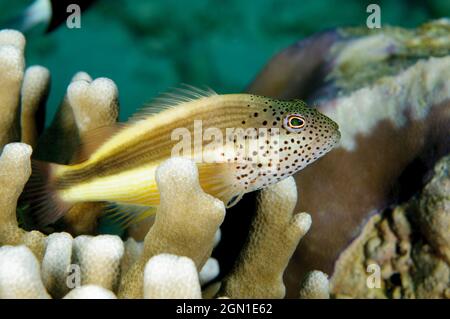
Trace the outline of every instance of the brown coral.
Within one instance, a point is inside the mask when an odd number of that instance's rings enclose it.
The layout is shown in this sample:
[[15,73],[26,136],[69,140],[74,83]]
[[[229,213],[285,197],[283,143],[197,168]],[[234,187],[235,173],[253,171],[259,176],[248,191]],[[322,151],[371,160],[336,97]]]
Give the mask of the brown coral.
[[[450,128],[450,91],[449,87],[450,65],[449,19],[440,19],[411,30],[393,27],[371,30],[364,28],[340,28],[315,35],[288,48],[276,56],[261,73],[248,89],[252,92],[282,98],[299,98],[305,100],[338,123],[342,136],[340,145],[322,159],[296,175],[302,198],[297,208],[311,213],[314,221],[313,228],[299,246],[288,268],[288,296],[297,297],[298,282],[308,271],[319,269],[331,275],[336,270],[335,263],[338,257],[358,235],[371,216],[382,211],[391,204],[405,201],[422,189],[422,180],[434,166],[437,160],[450,152],[449,134]],[[422,230],[421,236],[428,236],[427,224],[436,224],[430,219],[419,226]],[[439,239],[441,254],[445,251],[441,229]],[[348,277],[348,282],[353,282],[354,278]],[[385,250],[393,248],[386,245]],[[445,207],[434,207],[441,210]]]
[[[447,260],[445,248],[450,247],[450,242],[447,238],[450,220],[449,210],[450,196],[450,157],[446,157],[436,164],[434,171],[434,176],[424,189],[421,194],[401,205],[372,217],[360,235],[338,259],[331,281],[331,292],[337,297],[347,296],[362,298],[448,298],[448,292],[450,288],[450,265]],[[366,283],[368,279],[373,273],[369,265],[374,265],[380,269],[380,287],[372,287]]]

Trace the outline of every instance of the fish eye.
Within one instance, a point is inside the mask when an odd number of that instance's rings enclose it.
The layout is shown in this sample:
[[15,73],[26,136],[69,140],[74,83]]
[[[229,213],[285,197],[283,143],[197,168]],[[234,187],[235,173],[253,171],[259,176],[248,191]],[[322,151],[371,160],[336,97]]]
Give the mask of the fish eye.
[[306,120],[301,116],[297,114],[292,114],[288,116],[287,116],[284,121],[284,127],[289,131],[293,132],[297,132],[301,131],[304,127],[306,123]]

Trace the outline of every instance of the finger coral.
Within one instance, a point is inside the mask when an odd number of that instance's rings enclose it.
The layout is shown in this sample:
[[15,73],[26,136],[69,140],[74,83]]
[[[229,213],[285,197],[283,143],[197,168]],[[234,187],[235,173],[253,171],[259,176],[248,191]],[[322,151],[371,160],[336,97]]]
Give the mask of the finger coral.
[[31,249],[38,259],[42,259],[44,254],[45,240],[45,236],[41,233],[37,231],[26,232],[19,227],[16,217],[16,211],[17,201],[31,172],[30,156],[32,151],[30,146],[20,143],[12,143],[6,145],[3,149],[0,159],[0,218],[0,245],[16,245],[25,244]]
[[120,272],[120,263],[124,253],[123,241],[118,236],[106,235],[100,235],[93,237],[83,235],[75,238],[74,243],[74,259],[76,264],[80,265],[81,285],[96,285],[110,290],[115,292],[118,283]]
[[40,267],[36,258],[30,250],[24,246],[4,246],[0,248],[0,298],[14,299],[21,298],[27,298],[46,299],[50,298],[42,282],[40,274]]
[[42,132],[43,128],[43,120],[45,116],[45,104],[48,96],[50,85],[50,74],[49,70],[41,66],[30,66],[25,72],[21,90],[21,116],[20,121],[21,141],[35,148],[39,136]]
[[173,255],[165,254],[161,254],[151,258],[146,264],[144,272],[144,298],[149,299],[165,299],[163,298],[178,299],[182,298],[191,299],[197,299],[201,298],[201,291],[198,274],[196,266],[192,260],[186,257],[180,257]]
[[330,299],[330,290],[328,276],[320,271],[312,271],[306,275],[302,282],[300,287],[300,291],[299,295],[300,299]]
[[155,222],[145,238],[143,252],[139,260],[131,267],[129,271],[122,279],[119,296],[125,298],[142,297],[142,279],[145,263],[153,256],[163,253],[168,253],[180,256],[187,256],[193,260],[198,270],[205,264],[212,251],[215,235],[225,215],[225,208],[222,202],[203,192],[199,184],[197,167],[189,160],[177,158],[172,158],[163,163],[156,172],[156,176],[161,198],[161,204],[157,212]]
[[307,232],[311,225],[311,218],[307,213],[293,214],[297,201],[297,191],[294,179],[291,177],[261,191],[258,201],[258,209],[249,234],[248,239],[232,272],[223,280],[220,295],[236,298],[283,298],[285,294],[285,289],[282,277],[285,269],[299,241]]
[[71,235],[67,233],[52,233],[46,239],[46,245],[44,257],[43,257],[41,269],[42,279],[47,290],[51,292],[54,297],[60,298],[70,291],[66,281],[69,268],[72,263],[72,255],[73,239]]
[[[50,127],[44,134],[40,140],[36,158],[62,163],[69,163],[87,155],[74,150],[82,144],[89,145],[88,132],[94,132],[97,128],[110,126],[117,121],[119,109],[118,102],[118,90],[114,82],[106,78],[100,78],[93,80],[85,73],[81,72],[74,76],[56,116]],[[97,219],[104,209],[103,203],[80,203],[71,208],[69,212],[64,216],[64,220],[68,226],[68,230],[75,234],[94,233]],[[86,215],[86,211],[91,212]]]
[[25,40],[22,34],[16,31],[10,30],[0,30],[0,101],[2,113],[0,120],[0,147],[11,141],[16,140],[19,136],[19,113],[18,111],[21,85],[24,73],[24,52]]
[[[89,236],[84,235],[73,238],[67,233],[54,233],[47,236],[37,232],[26,232],[18,227],[14,213],[2,210],[2,226],[8,225],[23,236],[13,243],[9,237],[6,243],[18,245],[24,244],[35,250],[39,259],[25,246],[18,246],[17,250],[23,257],[11,258],[9,251],[13,246],[3,246],[4,255],[0,254],[0,275],[3,268],[5,280],[0,280],[0,291],[10,291],[4,297],[77,298],[114,298],[117,291],[120,298],[202,298],[201,282],[207,282],[218,274],[218,262],[209,257],[218,236],[218,228],[223,220],[225,212],[223,203],[202,191],[199,185],[197,168],[190,160],[173,158],[162,164],[158,170],[158,184],[161,190],[162,203],[153,226],[146,237],[143,247],[131,238],[124,243],[116,236],[109,235]],[[309,215],[305,214],[292,215],[297,195],[294,179],[290,178],[262,192],[260,199],[260,208],[246,247],[234,271],[223,282],[224,289],[220,294],[235,297],[283,297],[284,291],[282,276],[287,263],[300,238],[305,234],[311,223]],[[29,174],[31,148],[24,144],[6,144],[0,162],[9,164],[8,156],[22,154],[21,161],[14,159],[15,167],[7,167],[10,174],[26,173],[23,179],[18,181],[16,197]],[[14,267],[28,271],[30,275],[17,283],[7,270],[11,267],[11,262],[18,264]],[[38,248],[23,238],[35,233],[40,240]],[[179,189],[187,186],[190,191],[183,196],[178,196],[179,202],[172,199]],[[261,261],[274,257],[274,262],[269,265]],[[69,272],[72,265],[78,265],[74,273]],[[24,284],[23,280],[33,280],[33,285]],[[5,188],[4,195],[15,189]],[[23,291],[22,285],[32,290]],[[191,205],[185,205],[187,196]],[[116,290],[120,279],[121,288]],[[257,277],[259,272],[265,276]],[[23,171],[23,165],[29,169]],[[0,171],[5,167],[0,164]],[[13,203],[18,198],[11,198]]]
[[93,285],[85,285],[87,286],[82,286],[74,289],[64,296],[64,299],[117,299],[117,297],[110,291],[102,287],[97,286]]

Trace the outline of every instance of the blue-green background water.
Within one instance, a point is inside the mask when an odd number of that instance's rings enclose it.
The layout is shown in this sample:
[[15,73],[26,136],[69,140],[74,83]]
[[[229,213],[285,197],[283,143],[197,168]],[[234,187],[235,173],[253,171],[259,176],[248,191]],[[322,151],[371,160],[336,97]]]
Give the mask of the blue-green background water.
[[[27,34],[26,60],[28,65],[40,64],[50,69],[52,76],[52,88],[48,109],[48,123],[54,113],[72,76],[79,71],[86,71],[93,77],[107,77],[113,79],[120,89],[121,121],[125,119],[137,109],[156,95],[182,83],[197,85],[206,85],[221,93],[241,91],[273,55],[285,47],[302,38],[327,28],[350,25],[365,25],[368,14],[366,10],[368,3],[378,3],[381,8],[381,21],[383,25],[389,24],[412,27],[428,20],[450,15],[450,1],[444,0],[422,1],[408,1],[306,0],[302,1],[274,0],[100,0],[81,16],[81,29],[68,29],[64,25],[51,34],[44,34],[41,28]],[[0,22],[6,21],[32,2],[28,0],[0,0]]]

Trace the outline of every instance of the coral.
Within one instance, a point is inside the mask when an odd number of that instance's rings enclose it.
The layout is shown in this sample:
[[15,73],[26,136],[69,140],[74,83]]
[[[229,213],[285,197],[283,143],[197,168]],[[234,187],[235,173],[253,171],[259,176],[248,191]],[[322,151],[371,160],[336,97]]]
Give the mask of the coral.
[[[399,202],[405,202],[423,189],[423,182],[438,160],[450,152],[449,134],[450,126],[450,46],[449,37],[450,23],[448,18],[430,22],[411,30],[395,27],[384,27],[378,30],[369,30],[365,27],[353,28],[339,28],[314,35],[291,46],[274,57],[249,87],[250,92],[289,99],[298,98],[305,100],[338,123],[342,135],[340,144],[323,159],[295,175],[302,199],[299,203],[299,210],[310,212],[314,223],[313,230],[304,239],[293,256],[287,270],[288,297],[297,297],[298,283],[307,272],[316,269],[326,272],[332,279],[337,259],[344,254],[374,215]],[[419,222],[411,226],[417,235],[424,238],[432,237],[444,257],[447,249],[445,226],[431,211],[449,211],[445,206],[430,206],[430,211],[425,211]],[[366,284],[363,276],[357,278],[346,276],[349,286],[359,280],[361,286]],[[438,236],[429,229],[430,224],[442,226]],[[441,184],[440,190],[445,192],[445,187]],[[379,296],[374,289],[373,296]]]
[[73,247],[74,251],[74,262],[80,266],[81,274],[81,285],[96,285],[115,292],[118,283],[120,272],[120,265],[124,252],[124,248],[122,240],[118,236],[108,235],[100,235],[93,237],[83,235],[75,238]]
[[50,298],[42,282],[40,275],[40,267],[36,258],[30,250],[24,246],[9,246],[7,245],[0,248],[0,298],[4,299],[7,298],[29,298],[46,299]]
[[145,238],[143,252],[140,258],[122,279],[119,296],[125,298],[142,297],[142,277],[145,264],[151,257],[163,253],[168,253],[180,256],[187,256],[193,260],[198,270],[204,265],[212,251],[214,242],[214,237],[225,215],[225,208],[222,202],[203,192],[199,184],[197,167],[189,160],[177,158],[171,158],[159,166],[156,173],[156,177],[161,198],[161,204],[157,212],[154,224]]
[[[1,234],[0,241],[2,245],[18,245],[25,244],[28,248],[21,246],[20,255],[16,261],[10,253],[6,253],[2,263],[6,268],[17,269],[24,269],[23,272],[29,272],[30,276],[24,276],[22,282],[13,276],[10,281],[1,281],[0,290],[9,291],[14,295],[5,294],[5,296],[29,297],[48,296],[47,290],[53,297],[61,297],[68,292],[67,280],[68,266],[74,263],[80,264],[82,284],[94,283],[113,290],[117,282],[119,274],[119,266],[123,253],[123,243],[117,236],[99,236],[92,238],[85,236],[77,237],[74,241],[68,233],[53,233],[47,237],[41,233],[36,231],[27,232],[18,227],[15,213],[17,199],[30,173],[30,162],[31,148],[24,144],[18,143],[6,144],[0,159],[0,183],[2,187],[0,202],[2,209],[0,213],[0,227]],[[31,287],[32,291],[21,291],[22,285]],[[42,280],[38,262],[35,257],[42,262]],[[11,287],[17,281],[17,289]],[[18,263],[17,267],[8,263]],[[8,246],[3,246],[6,252]],[[33,281],[26,284],[26,280]],[[10,273],[5,273],[10,277]],[[21,275],[22,271],[17,273]]]
[[167,298],[174,299],[197,299],[201,298],[201,291],[198,274],[196,266],[192,260],[186,257],[180,257],[168,254],[161,254],[150,258],[145,267],[144,274],[144,298],[149,299],[163,299]]
[[102,287],[101,287],[94,285],[85,285],[87,286],[82,286],[74,289],[64,296],[64,299],[117,299],[117,297],[110,291]]
[[[424,188],[422,192],[405,203],[374,216],[370,219],[357,239],[342,253],[337,262],[335,271],[331,279],[331,293],[337,297],[376,298],[448,298],[450,289],[450,265],[447,254],[450,243],[448,236],[450,221],[449,209],[450,201],[450,155],[437,162],[434,171],[434,176]],[[370,288],[367,284],[368,277],[375,273],[371,265],[379,266],[380,272],[380,281],[379,286]]]
[[[71,108],[76,125],[80,142],[89,145],[89,132],[94,132],[98,128],[112,125],[117,121],[119,109],[118,102],[118,90],[114,82],[106,78],[99,78],[92,81],[80,80],[71,82],[67,90],[67,101]],[[103,203],[81,203],[74,206],[64,217],[65,222],[71,226],[72,232],[77,234],[88,233],[93,233],[95,229],[97,219],[101,214],[104,208]],[[77,154],[77,156],[82,156],[85,154]],[[88,214],[84,213],[87,211],[91,212]]]
[[44,257],[45,237],[42,233],[36,231],[27,232],[19,227],[16,217],[16,212],[17,200],[23,188],[31,173],[30,155],[32,151],[30,146],[20,143],[12,143],[6,145],[3,149],[0,160],[0,245],[17,245],[24,244],[28,246],[40,261]]
[[21,117],[20,121],[21,141],[35,148],[39,136],[42,132],[43,128],[43,119],[45,115],[45,104],[48,96],[50,84],[50,74],[49,70],[41,66],[30,66],[25,72],[21,90]]
[[41,272],[43,282],[46,288],[52,295],[54,297],[60,298],[69,292],[69,288],[66,281],[68,270],[72,262],[72,253],[73,239],[71,235],[67,233],[52,233],[46,239],[45,253],[42,261]]
[[203,285],[208,283],[214,279],[218,276],[220,272],[220,268],[219,264],[217,260],[213,258],[209,258],[200,270],[199,275],[200,284]]
[[[51,126],[46,131],[42,133],[45,117],[45,105],[48,94],[50,79],[49,71],[45,68],[40,66],[32,66],[24,71],[25,66],[24,57],[25,39],[21,33],[11,30],[2,30],[0,34],[0,98],[3,115],[0,120],[0,147],[10,142],[21,141],[35,147],[34,158],[60,163],[68,163],[85,154],[77,154],[76,150],[80,144],[89,144],[86,138],[87,132],[92,131],[100,127],[113,125],[118,119],[118,91],[116,85],[111,80],[104,78],[92,80],[88,74],[81,72],[75,75],[64,99]],[[70,227],[70,231],[75,234],[95,232],[96,221],[103,209],[103,204],[87,203],[74,206],[65,217],[66,222]],[[85,214],[88,209],[91,213]]]
[[[335,79],[340,88],[346,93],[354,91],[378,80],[381,76],[394,75],[411,66],[423,57],[438,56],[446,56],[450,48],[450,41],[448,37],[450,30],[450,24],[447,18],[426,23],[412,30],[396,27],[386,27],[382,29],[369,30],[368,28],[342,28],[338,31],[346,38],[356,35],[360,36],[350,45],[346,42],[336,44],[330,51],[336,55],[332,72],[328,75],[328,79]],[[382,63],[389,59],[390,63]]]
[[25,40],[22,34],[16,31],[10,30],[2,30],[0,33],[0,100],[2,115],[0,119],[0,147],[11,141],[16,140],[19,135],[18,125],[19,121],[19,115],[18,110],[21,85],[24,73],[24,52]]
[[330,290],[329,283],[327,275],[320,271],[312,271],[306,275],[302,282],[300,287],[300,291],[299,295],[300,299],[330,299]]
[[[114,82],[106,78],[100,78],[92,80],[88,74],[81,72],[74,76],[71,83],[67,89],[67,93],[53,122],[40,139],[36,154],[37,158],[54,162],[67,163],[78,160],[86,154],[77,150],[81,144],[92,147],[92,142],[89,138],[89,132],[93,132],[91,138],[98,128],[110,126],[117,122],[119,109],[118,100],[118,90]],[[64,216],[64,220],[68,226],[71,233],[76,234],[94,233],[97,219],[101,214],[104,208],[103,203],[80,203],[71,208],[69,212]],[[86,215],[86,211],[91,212]]]
[[294,179],[290,177],[261,191],[258,201],[258,209],[250,230],[247,241],[233,270],[222,282],[222,287],[219,294],[233,298],[283,298],[285,294],[285,289],[282,278],[285,269],[300,239],[304,236],[311,226],[311,218],[307,213],[292,214],[297,202],[297,191]]
[[134,263],[138,260],[142,253],[143,249],[143,242],[138,242],[132,238],[130,236],[124,243],[124,255],[121,261],[120,269],[121,271],[121,276],[125,276],[124,275]]
[[450,157],[446,157],[437,164],[434,169],[434,176],[430,183],[427,184],[423,191],[418,204],[417,216],[418,222],[425,238],[436,251],[450,265],[450,203]]

